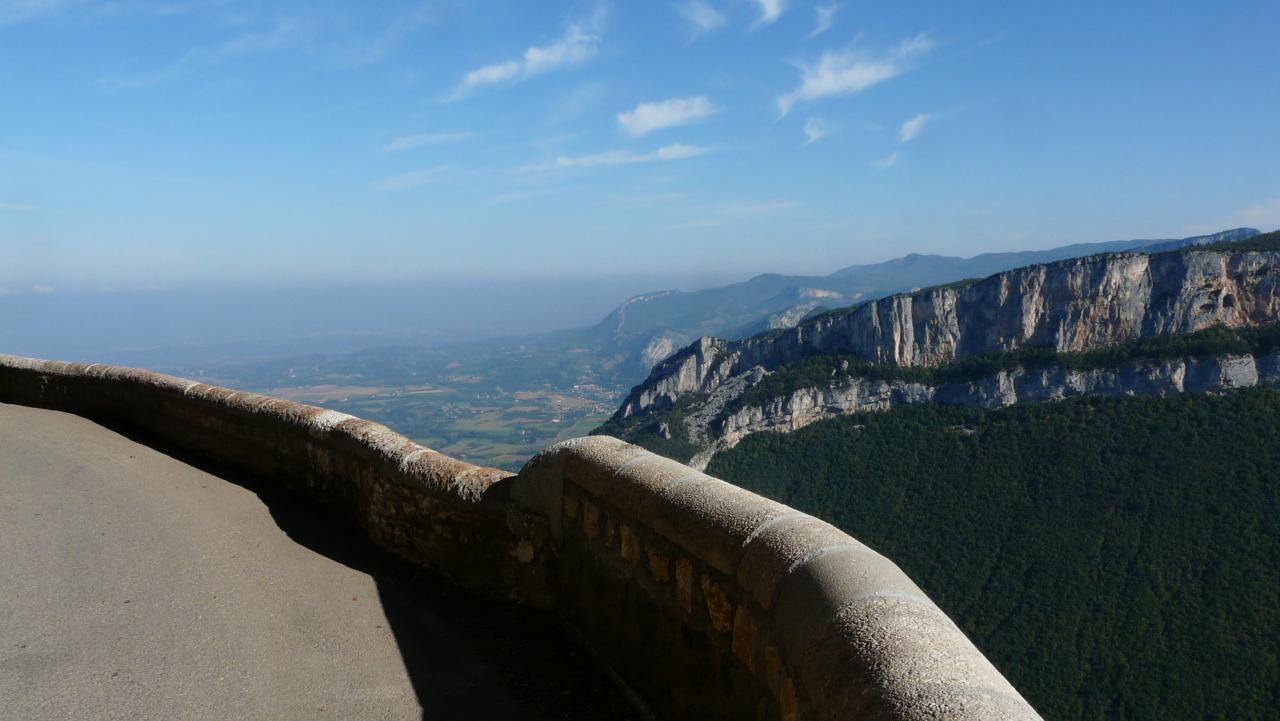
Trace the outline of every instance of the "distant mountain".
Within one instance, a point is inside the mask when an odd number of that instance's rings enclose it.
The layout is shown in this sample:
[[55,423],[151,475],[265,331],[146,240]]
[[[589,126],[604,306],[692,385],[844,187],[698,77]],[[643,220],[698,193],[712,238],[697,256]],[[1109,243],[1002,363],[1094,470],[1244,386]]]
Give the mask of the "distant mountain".
[[833,273],[831,277],[854,281],[869,292],[879,290],[886,294],[946,283],[965,278],[983,277],[1014,268],[1109,252],[1137,251],[1150,252],[1221,242],[1235,242],[1259,234],[1258,230],[1250,228],[1237,228],[1212,234],[1178,239],[1143,239],[1074,244],[1043,250],[981,254],[970,258],[914,254],[877,264],[849,266]]
[[792,327],[817,310],[850,305],[854,302],[973,277],[982,277],[1018,267],[1108,252],[1132,250],[1161,250],[1246,239],[1259,233],[1256,229],[1238,228],[1213,234],[1179,239],[1145,239],[1076,244],[1044,250],[985,254],[969,258],[914,254],[877,264],[849,266],[824,277],[763,274],[739,283],[691,292],[669,291],[639,295],[627,301],[586,334],[585,339],[618,360],[623,383],[642,377],[653,364],[702,335],[733,339],[768,330]]

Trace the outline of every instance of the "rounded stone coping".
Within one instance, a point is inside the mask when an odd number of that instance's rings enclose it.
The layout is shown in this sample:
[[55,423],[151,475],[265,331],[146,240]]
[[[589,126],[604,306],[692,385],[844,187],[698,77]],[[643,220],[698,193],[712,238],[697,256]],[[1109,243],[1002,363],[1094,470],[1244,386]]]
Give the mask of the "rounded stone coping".
[[405,479],[426,490],[458,498],[469,503],[478,502],[489,488],[512,474],[498,469],[478,466],[458,460],[416,443],[383,425],[332,410],[256,393],[226,388],[137,368],[110,365],[47,360],[0,354],[0,369],[11,369],[64,378],[113,383],[170,396],[175,400],[183,398],[204,402],[232,412],[254,416],[297,432],[301,437],[312,436],[335,442],[349,441],[404,475]]
[[127,419],[132,401],[150,397],[208,405],[240,418],[247,415],[338,452],[355,450],[416,488],[473,504],[484,501],[497,513],[516,507],[544,518],[553,541],[563,543],[563,487],[567,482],[605,501],[732,582],[736,599],[757,605],[767,622],[766,631],[797,681],[800,694],[813,717],[835,719],[867,718],[918,721],[927,719],[1039,721],[1039,717],[956,626],[893,563],[827,523],[614,438],[603,436],[572,439],[543,450],[497,495],[485,492],[511,474],[462,462],[415,443],[381,425],[338,412],[250,392],[238,391],[140,369],[0,355],[0,378],[31,400],[41,401],[47,391],[42,377],[24,389],[23,372],[143,392],[113,397],[110,392],[76,400],[86,407],[120,404],[111,412]]
[[768,633],[798,680],[799,689],[816,717],[835,719],[873,718],[908,721],[1000,719],[1030,721],[1041,718],[961,631],[894,563],[828,523],[607,435],[560,442],[537,455],[522,469],[511,490],[511,501],[548,518],[554,540],[562,544],[563,485],[571,484],[609,503],[624,516],[647,527],[688,555],[736,581],[739,599],[752,599],[768,620]]

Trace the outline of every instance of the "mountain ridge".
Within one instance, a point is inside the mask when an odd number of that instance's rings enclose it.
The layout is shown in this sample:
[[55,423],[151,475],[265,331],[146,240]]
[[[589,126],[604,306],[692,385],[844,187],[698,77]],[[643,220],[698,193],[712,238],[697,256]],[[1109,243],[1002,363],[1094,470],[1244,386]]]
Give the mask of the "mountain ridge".
[[[979,357],[1041,348],[1056,353],[1079,353],[1154,337],[1193,333],[1217,326],[1240,328],[1280,322],[1280,251],[1189,250],[1107,253],[1005,271],[978,281],[959,283],[876,299],[811,318],[790,329],[733,341],[704,337],[657,364],[646,381],[632,390],[605,428],[634,438],[645,419],[682,404],[682,429],[664,425],[666,434],[684,435],[700,449],[693,463],[704,464],[716,450],[760,429],[792,430],[820,418],[907,403],[940,400],[994,407],[1016,401],[1018,382],[1024,387],[1023,396],[1058,398],[1078,395],[1084,387],[1181,391],[1192,360],[1159,368],[1131,369],[1128,383],[1062,373],[1030,390],[1035,374],[994,367],[989,375],[960,384],[929,385],[906,377],[861,379],[868,369],[921,371]],[[748,409],[729,406],[766,378],[809,357],[843,355],[860,367],[831,369],[831,380],[798,388]],[[1270,358],[1251,358],[1253,384],[1271,382]],[[1202,386],[1214,390],[1250,384],[1232,380]],[[1217,249],[1223,240],[1202,244]]]

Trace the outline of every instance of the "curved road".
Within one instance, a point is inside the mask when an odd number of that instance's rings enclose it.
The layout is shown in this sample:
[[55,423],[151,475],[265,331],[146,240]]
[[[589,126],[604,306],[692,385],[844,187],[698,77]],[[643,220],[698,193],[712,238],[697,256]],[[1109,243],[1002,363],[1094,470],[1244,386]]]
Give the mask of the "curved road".
[[431,589],[425,581],[398,580],[395,564],[371,549],[349,551],[361,542],[326,526],[318,516],[190,465],[84,419],[57,412],[0,404],[0,696],[4,717],[16,719],[329,719],[616,718],[625,705],[545,618],[522,611],[498,609]]

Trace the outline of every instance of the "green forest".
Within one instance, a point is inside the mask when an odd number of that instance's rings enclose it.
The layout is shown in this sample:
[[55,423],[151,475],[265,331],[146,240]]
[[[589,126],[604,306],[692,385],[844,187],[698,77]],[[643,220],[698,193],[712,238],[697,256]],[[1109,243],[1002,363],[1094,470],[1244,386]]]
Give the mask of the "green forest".
[[894,560],[915,579],[1050,721],[1274,720],[1280,706],[1280,391],[1263,388],[1223,395],[1082,399],[1042,405],[1019,405],[998,411],[927,405],[823,421],[791,434],[759,433],[715,457],[708,472],[827,519]]

